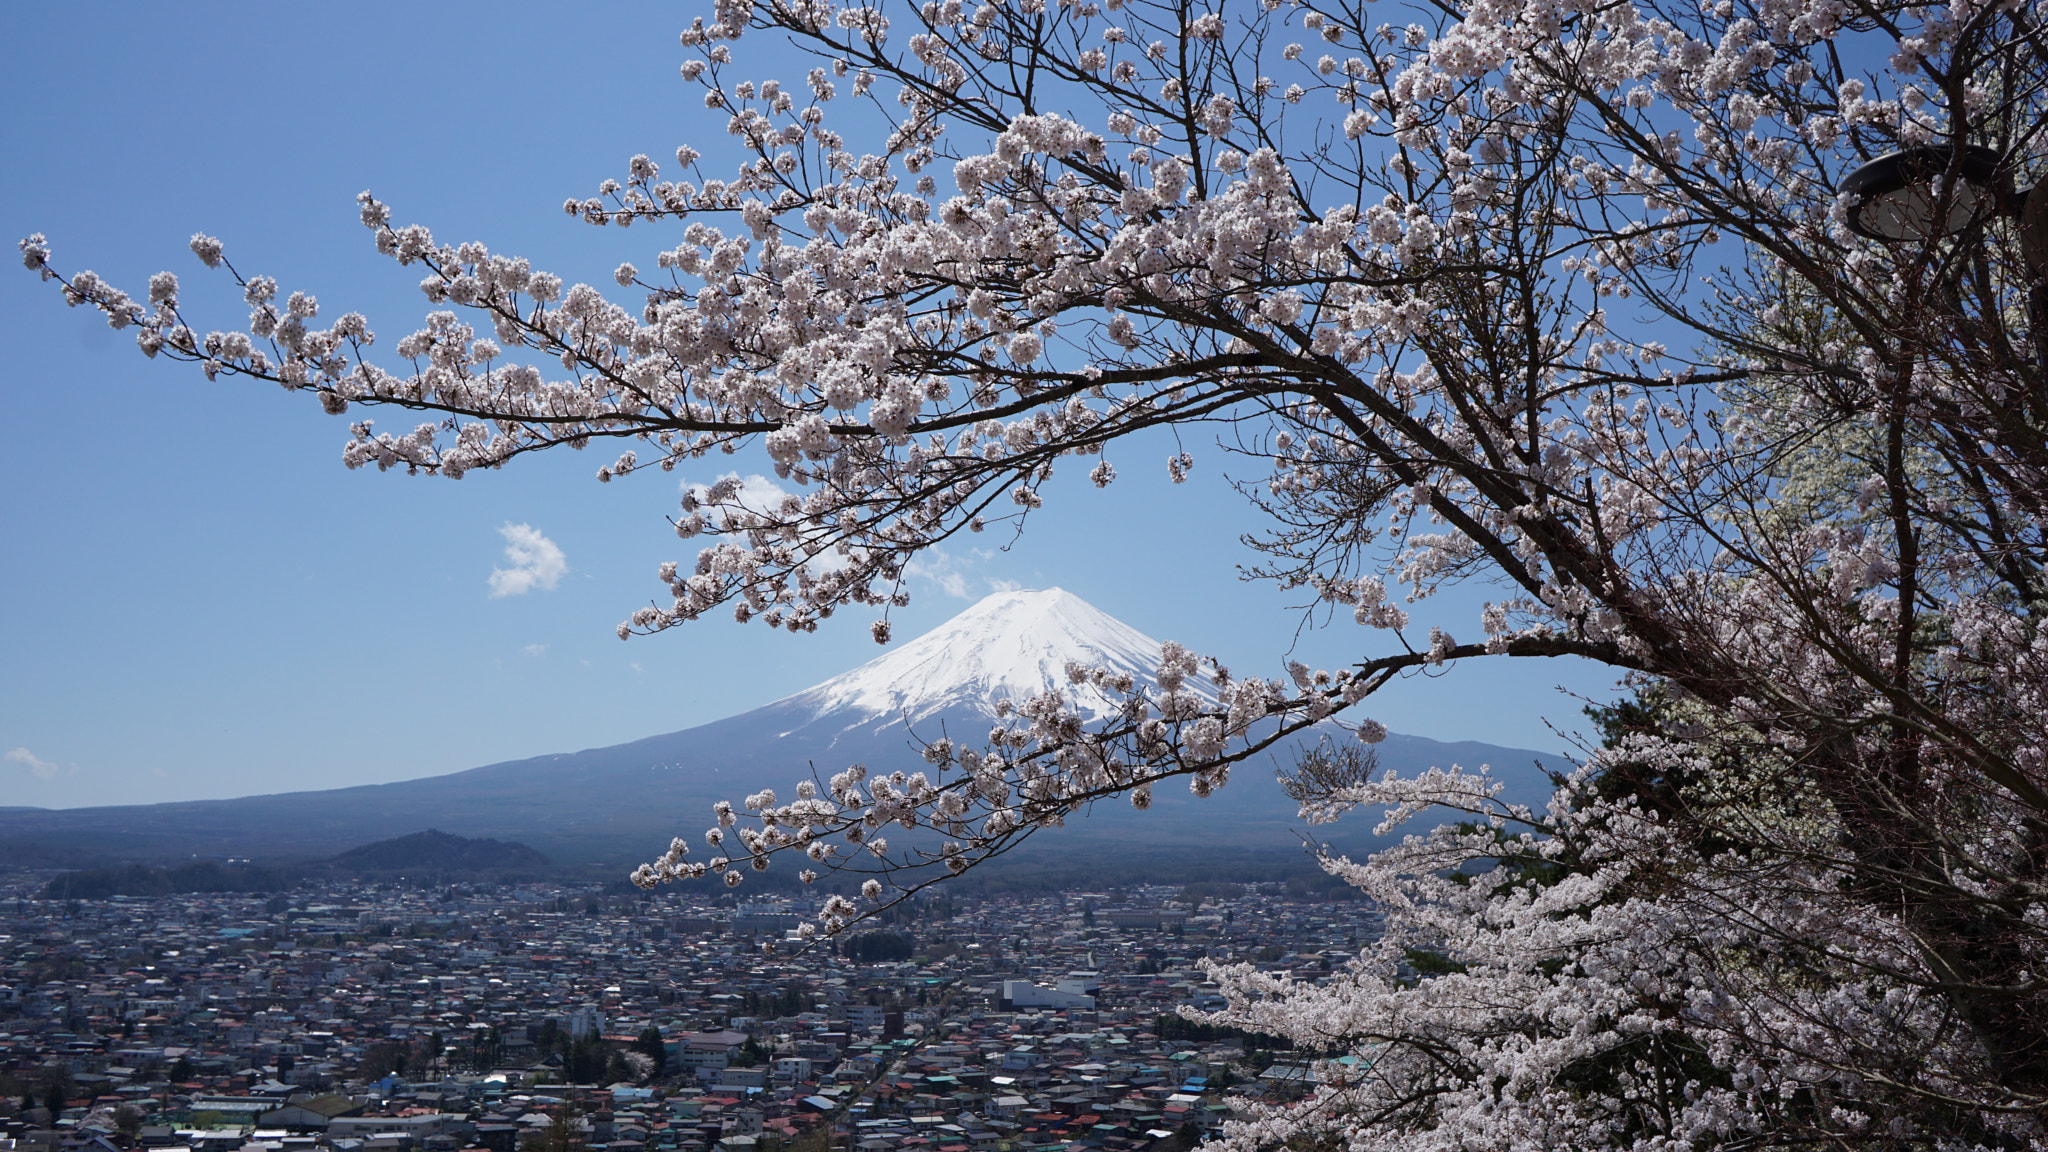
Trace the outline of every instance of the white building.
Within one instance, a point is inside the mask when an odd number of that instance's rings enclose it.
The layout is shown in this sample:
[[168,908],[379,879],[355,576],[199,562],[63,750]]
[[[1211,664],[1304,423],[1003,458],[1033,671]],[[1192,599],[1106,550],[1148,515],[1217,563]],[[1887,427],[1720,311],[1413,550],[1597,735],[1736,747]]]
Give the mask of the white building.
[[1059,988],[1048,988],[1026,980],[1006,980],[1001,983],[998,1011],[1010,1011],[1031,1008],[1074,1009],[1094,1010],[1096,997],[1078,992],[1065,990],[1068,982],[1063,980]]
[[603,1014],[594,1006],[586,1004],[578,1006],[570,1011],[565,1020],[564,1029],[573,1040],[580,1040],[589,1036],[603,1034],[605,1022]]

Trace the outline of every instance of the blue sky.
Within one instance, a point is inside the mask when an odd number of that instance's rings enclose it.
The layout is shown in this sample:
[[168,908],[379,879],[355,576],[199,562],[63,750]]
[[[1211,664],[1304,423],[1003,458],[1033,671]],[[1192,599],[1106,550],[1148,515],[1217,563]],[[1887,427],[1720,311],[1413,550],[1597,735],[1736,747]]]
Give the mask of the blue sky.
[[[811,637],[711,621],[621,644],[613,625],[660,590],[654,569],[695,552],[666,529],[679,477],[652,472],[600,486],[595,454],[560,452],[454,482],[343,469],[345,425],[302,398],[157,362],[17,268],[0,285],[0,803],[63,806],[227,796],[402,779],[681,729],[771,701],[874,656],[864,616],[841,614]],[[389,344],[427,311],[410,271],[375,256],[353,201],[364,187],[446,240],[478,239],[575,280],[608,286],[611,268],[677,242],[668,231],[589,229],[560,213],[564,197],[588,195],[632,155],[719,144],[725,129],[677,74],[690,6],[448,4],[15,4],[0,6],[0,38],[11,46],[0,129],[0,215],[10,238],[45,231],[63,269],[91,268],[140,294],[149,273],[169,267],[227,328],[245,311],[185,250],[195,230],[220,236],[240,268],[319,295],[326,314],[360,309]],[[1104,494],[1069,476],[1009,551],[953,552],[895,616],[899,638],[933,627],[997,584],[1065,587],[1148,633],[1220,656],[1238,670],[1277,676],[1286,654],[1326,667],[1384,651],[1385,636],[1304,617],[1283,593],[1237,579],[1259,518],[1222,482],[1231,460],[1193,439],[1198,468],[1186,486],[1167,482],[1165,440],[1111,452],[1122,478]],[[1465,668],[1396,685],[1369,708],[1395,731],[1554,750],[1583,722],[1560,686],[1604,697],[1614,676],[1556,660]],[[1477,589],[1416,611],[1416,621],[1476,635]],[[758,77],[800,78],[805,66],[788,54]],[[763,472],[759,458],[723,464]]]

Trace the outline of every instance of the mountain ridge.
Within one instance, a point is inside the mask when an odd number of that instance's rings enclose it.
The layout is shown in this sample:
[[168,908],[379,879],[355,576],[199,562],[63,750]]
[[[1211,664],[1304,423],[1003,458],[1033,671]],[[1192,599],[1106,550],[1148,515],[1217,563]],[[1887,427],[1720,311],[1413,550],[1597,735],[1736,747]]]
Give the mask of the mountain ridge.
[[[856,762],[880,769],[928,770],[915,743],[944,735],[979,744],[1002,697],[1055,686],[1077,698],[1063,671],[1067,659],[1113,667],[1152,687],[1159,643],[1060,589],[995,594],[901,648],[790,696],[709,723],[617,744],[510,760],[413,780],[215,800],[60,810],[0,810],[0,860],[87,848],[121,859],[331,854],[388,835],[392,827],[432,825],[459,836],[516,840],[558,861],[642,859],[659,852],[673,835],[694,837],[712,822],[711,804],[769,787],[784,792],[808,769],[823,777]],[[1264,764],[1243,763],[1218,800],[1199,801],[1180,788],[1160,788],[1151,813],[1106,803],[1054,834],[1062,843],[1104,850],[1215,845],[1297,847],[1307,829],[1271,777],[1288,754]],[[1562,757],[1489,745],[1392,735],[1376,748],[1382,765],[1408,774],[1435,765],[1490,763],[1507,783],[1509,798],[1539,804],[1550,790],[1543,770],[1569,767]],[[1369,819],[1313,829],[1319,840],[1366,845]]]

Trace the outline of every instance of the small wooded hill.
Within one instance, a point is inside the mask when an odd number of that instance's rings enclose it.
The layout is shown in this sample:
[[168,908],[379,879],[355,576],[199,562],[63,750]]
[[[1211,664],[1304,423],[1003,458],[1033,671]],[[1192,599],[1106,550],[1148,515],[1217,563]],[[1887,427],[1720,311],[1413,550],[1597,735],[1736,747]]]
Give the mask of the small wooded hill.
[[400,873],[416,872],[449,874],[466,873],[535,872],[550,868],[549,858],[522,843],[485,838],[469,838],[433,829],[365,845],[340,853],[326,862],[331,869],[357,874]]
[[512,880],[531,878],[551,871],[552,861],[523,843],[459,836],[431,829],[422,832],[359,846],[327,860],[268,866],[201,861],[158,867],[138,864],[67,872],[56,877],[39,893],[41,899],[104,899],[114,896],[149,896],[210,892],[270,892],[287,890],[307,881],[352,877],[375,879],[400,877],[433,881]]

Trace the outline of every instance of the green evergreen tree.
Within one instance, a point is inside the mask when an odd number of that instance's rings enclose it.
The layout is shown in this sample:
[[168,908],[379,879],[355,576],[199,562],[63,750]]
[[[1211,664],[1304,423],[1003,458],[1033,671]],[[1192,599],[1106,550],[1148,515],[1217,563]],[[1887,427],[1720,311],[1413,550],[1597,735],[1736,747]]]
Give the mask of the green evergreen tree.
[[666,1047],[658,1028],[651,1025],[640,1033],[632,1045],[634,1049],[648,1056],[654,1063],[653,1075],[660,1076],[666,1069]]

